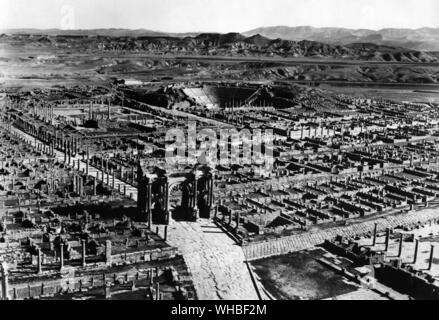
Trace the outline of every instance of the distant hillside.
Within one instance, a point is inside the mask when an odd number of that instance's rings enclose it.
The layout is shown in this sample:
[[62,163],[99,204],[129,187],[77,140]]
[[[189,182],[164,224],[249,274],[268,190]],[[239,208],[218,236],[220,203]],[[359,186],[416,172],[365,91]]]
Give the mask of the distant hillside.
[[[363,43],[372,43],[380,45],[388,45],[396,47],[403,47],[411,50],[426,51],[439,51],[439,28],[400,29],[396,28],[388,28],[379,30],[336,28],[318,28],[307,26],[292,27],[284,26],[274,26],[272,27],[262,27],[242,33],[241,36],[245,37],[249,37],[257,35],[272,39],[280,39],[296,41],[306,40],[338,45],[345,45],[358,42]],[[67,30],[53,29],[12,29],[0,30],[0,33],[13,34],[25,34],[55,36],[59,35],[86,36],[133,37],[176,37],[180,38],[191,37],[196,37],[201,32],[177,33],[169,33],[144,29],[123,29],[111,28],[109,29]]]
[[0,30],[0,33],[11,34],[19,34],[40,35],[55,36],[59,35],[74,36],[87,36],[91,35],[97,36],[120,37],[128,37],[151,36],[175,36],[179,37],[194,36],[200,34],[196,32],[190,33],[167,33],[158,31],[154,31],[146,29],[126,29],[110,28],[108,29],[78,29],[72,30],[50,29],[10,29]]
[[[0,43],[7,46],[37,48],[42,47],[83,51],[118,51],[139,52],[143,51],[160,54],[167,53],[184,55],[188,54],[199,55],[256,56],[307,57],[347,59],[398,62],[435,62],[437,58],[423,52],[385,45],[370,43],[355,43],[347,45],[331,44],[315,41],[304,40],[296,41],[280,39],[271,39],[258,34],[247,37],[238,33],[221,34],[217,33],[203,33],[196,36],[176,37],[156,35],[149,36],[142,33],[136,36],[111,36],[87,34],[79,30],[77,34],[61,35],[19,34],[8,35],[4,34],[0,36]],[[118,31],[111,30],[112,35]],[[132,30],[133,34],[138,31]]]
[[318,28],[307,26],[292,27],[284,26],[275,26],[271,27],[263,27],[242,33],[246,36],[251,36],[257,34],[274,39],[278,38],[297,41],[306,40],[322,42],[332,44],[346,45],[351,43],[360,42],[371,42],[376,44],[396,46],[414,50],[425,51],[439,51],[439,28],[402,29],[392,28],[388,28],[379,30],[336,28]]

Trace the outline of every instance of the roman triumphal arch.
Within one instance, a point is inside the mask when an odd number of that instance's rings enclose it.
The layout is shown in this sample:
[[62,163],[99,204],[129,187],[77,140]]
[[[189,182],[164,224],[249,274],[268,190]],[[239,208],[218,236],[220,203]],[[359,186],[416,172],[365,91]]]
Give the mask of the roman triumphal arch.
[[[152,224],[169,224],[170,217],[179,220],[195,220],[199,218],[210,218],[213,204],[213,189],[214,187],[212,170],[208,167],[195,167],[179,172],[168,173],[163,169],[157,167],[153,168],[145,168],[139,162],[137,175],[138,189],[137,207],[140,215],[146,218],[149,226]],[[181,191],[179,205],[170,209],[170,204],[171,196],[175,190]]]

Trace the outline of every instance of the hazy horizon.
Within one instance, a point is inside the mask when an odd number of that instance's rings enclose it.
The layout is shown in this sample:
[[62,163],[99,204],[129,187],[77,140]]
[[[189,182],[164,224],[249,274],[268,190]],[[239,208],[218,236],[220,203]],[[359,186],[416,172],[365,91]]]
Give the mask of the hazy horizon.
[[115,0],[0,0],[0,29],[51,29],[74,30],[105,29],[143,29],[167,33],[189,33],[212,32],[220,33],[235,32],[245,32],[259,27],[282,26],[294,27],[299,26],[378,30],[386,28],[397,28],[414,29],[439,27],[439,1],[432,0],[274,0],[129,0],[119,1]]
[[241,30],[225,32],[221,32],[213,30],[207,30],[191,31],[179,32],[156,30],[144,28],[116,28],[112,27],[102,28],[88,28],[84,29],[80,28],[71,29],[49,28],[30,28],[25,27],[9,28],[0,29],[1,30],[39,30],[43,31],[50,30],[73,31],[101,30],[129,30],[127,31],[143,30],[160,33],[179,34],[179,33],[183,34],[192,33],[190,34],[211,33],[243,33],[251,31],[262,28],[274,28],[281,27],[292,28],[296,28],[309,27],[319,29],[334,28],[334,29],[367,30],[378,31],[386,29],[407,29],[411,30],[428,29],[439,29],[439,27],[432,27],[426,26],[415,28],[402,28],[390,27],[377,29],[365,28],[356,28],[334,27],[317,27],[309,25],[272,25],[268,26],[260,26],[252,29],[246,30]]

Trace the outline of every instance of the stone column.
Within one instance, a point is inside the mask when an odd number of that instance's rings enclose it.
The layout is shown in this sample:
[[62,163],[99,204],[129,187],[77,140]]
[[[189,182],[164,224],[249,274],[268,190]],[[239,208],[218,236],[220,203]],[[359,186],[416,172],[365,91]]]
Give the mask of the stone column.
[[63,138],[61,143],[64,157],[64,163],[66,163],[67,159],[67,151],[66,142],[64,140]]
[[159,300],[160,294],[160,286],[159,282],[156,282],[156,300]]
[[105,297],[106,299],[110,299],[111,297],[111,287],[109,283],[105,282],[104,287],[105,287],[104,294],[105,292]]
[[419,241],[417,238],[415,241],[415,245],[414,258],[413,263],[414,265],[417,261],[417,258],[419,245]]
[[434,245],[431,245],[430,255],[429,262],[428,270],[431,270],[433,262],[434,256],[434,247],[435,249]]
[[72,190],[75,194],[77,191],[77,178],[75,174],[74,174],[72,178],[73,178],[73,190]]
[[62,243],[60,243],[60,269],[62,270],[64,267],[64,244]]
[[148,181],[147,188],[147,203],[148,221],[148,228],[151,229],[152,223],[152,185],[150,181]]
[[154,280],[154,278],[153,269],[149,269],[148,276],[150,285],[152,285]]
[[209,203],[209,207],[211,207],[213,204],[213,196],[214,186],[213,175],[210,179],[209,197],[210,199]]
[[84,239],[81,240],[82,244],[82,266],[85,267],[86,265],[86,240]]
[[401,257],[402,253],[403,245],[403,234],[400,234],[400,240],[399,244],[398,257]]
[[9,279],[8,267],[6,263],[7,262],[2,262],[1,267],[0,266],[2,279],[1,281],[2,297],[3,300],[8,300],[10,299],[9,294],[9,282],[8,277]]
[[111,240],[106,240],[105,247],[105,261],[107,266],[111,266],[112,262],[112,258],[111,254],[112,248],[112,244]]
[[77,148],[77,139],[76,137],[72,137],[72,155],[75,154],[76,156]]
[[388,251],[390,236],[390,228],[386,228],[386,232],[385,245],[385,251]]
[[198,183],[197,178],[195,175],[194,182],[194,188],[193,203],[194,207],[195,219],[198,219],[199,215],[198,204],[197,205],[198,195]]
[[84,195],[84,191],[83,182],[84,180],[82,176],[80,174],[78,177],[78,192],[80,197],[82,197]]
[[236,215],[236,230],[238,230],[240,223],[240,212],[238,211]]
[[111,118],[110,109],[110,98],[108,101],[107,114],[108,120],[112,119]]
[[166,224],[164,227],[164,241],[167,241],[168,227]]
[[87,150],[86,152],[87,156],[86,163],[86,174],[88,177],[89,171],[89,146],[87,146]]
[[93,178],[93,194],[95,197],[97,193],[96,192],[97,182],[97,178]]
[[376,245],[377,229],[377,223],[374,224],[373,240],[372,246],[375,246]]
[[37,264],[38,264],[37,268],[37,272],[39,275],[42,271],[42,261],[41,252],[41,248],[38,248],[37,251]]
[[164,208],[166,216],[166,223],[169,223],[169,184],[167,180],[164,187],[165,189],[164,207]]
[[71,138],[67,143],[67,151],[68,161],[68,165],[70,165],[71,159],[71,153],[72,145]]

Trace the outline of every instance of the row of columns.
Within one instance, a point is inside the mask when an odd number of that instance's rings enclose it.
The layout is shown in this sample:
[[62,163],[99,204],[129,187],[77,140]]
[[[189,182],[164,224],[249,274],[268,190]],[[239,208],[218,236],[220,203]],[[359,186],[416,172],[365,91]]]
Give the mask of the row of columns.
[[[43,254],[41,248],[37,248],[37,273],[39,274],[43,272],[42,266],[43,264]],[[86,240],[82,238],[81,243],[81,263],[82,267],[86,267]],[[60,262],[59,266],[60,270],[63,270],[65,264],[64,255],[64,243],[60,243],[60,249],[59,254],[60,258]],[[110,247],[110,253],[111,251],[111,245]]]
[[53,105],[51,105],[44,103],[40,103],[34,102],[33,105],[33,116],[37,117],[41,117],[44,121],[48,123],[52,123],[54,116],[54,109]]
[[[390,228],[386,228],[385,243],[385,250],[383,251],[388,251],[389,247],[390,235],[391,231]],[[416,264],[418,256],[419,244],[419,240],[415,238],[415,245],[414,256],[412,264]],[[429,261],[428,270],[431,270],[433,262],[434,256],[434,252],[435,246],[431,245]],[[398,256],[399,259],[402,256],[403,244],[403,234],[401,234],[399,239]],[[373,239],[372,246],[376,246],[377,230],[377,223],[375,223],[374,228],[373,235]]]
[[[90,101],[89,106],[88,115],[88,119],[91,120],[97,120],[96,118],[96,114],[93,110],[94,105],[93,101]],[[111,120],[111,109],[110,111],[111,105],[111,100],[109,99],[107,99],[107,114],[106,116],[108,120]],[[102,105],[104,104],[104,100],[102,99],[101,103]]]

